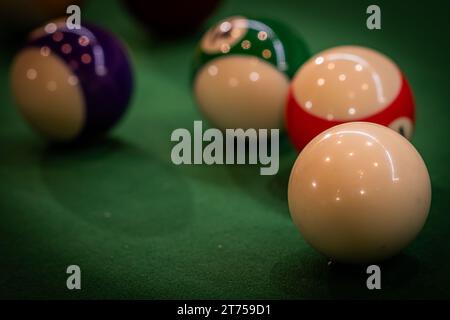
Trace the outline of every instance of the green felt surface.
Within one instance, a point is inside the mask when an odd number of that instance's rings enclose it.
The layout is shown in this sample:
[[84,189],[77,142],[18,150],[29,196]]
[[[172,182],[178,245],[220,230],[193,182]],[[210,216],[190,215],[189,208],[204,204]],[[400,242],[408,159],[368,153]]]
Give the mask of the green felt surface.
[[[382,291],[368,291],[365,286],[365,268],[331,264],[307,245],[290,220],[286,196],[288,176],[296,154],[286,141],[282,149],[279,175],[266,177],[259,176],[257,167],[233,166],[174,166],[170,160],[170,133],[177,128],[192,128],[193,120],[202,119],[192,99],[189,85],[190,61],[199,35],[172,42],[162,42],[149,37],[115,1],[90,0],[84,11],[87,18],[114,31],[127,42],[132,54],[136,75],[136,91],[129,113],[107,140],[81,148],[57,148],[48,146],[27,127],[12,104],[9,91],[8,72],[13,50],[3,42],[0,54],[0,298],[267,298],[282,299],[305,298],[417,298],[450,297],[450,185],[450,150],[448,141],[450,133],[449,47],[447,18],[450,8],[448,1],[429,1],[415,5],[402,1],[378,1],[382,8],[383,30],[369,32],[365,27],[365,8],[372,2],[338,1],[248,1],[226,0],[212,20],[235,14],[280,18],[302,34],[313,52],[341,44],[366,45],[383,51],[398,63],[409,79],[417,100],[418,112],[417,130],[413,142],[428,165],[433,187],[432,207],[428,222],[419,236],[402,254],[382,264]],[[82,268],[82,290],[77,292],[65,289],[66,267],[73,263]]]

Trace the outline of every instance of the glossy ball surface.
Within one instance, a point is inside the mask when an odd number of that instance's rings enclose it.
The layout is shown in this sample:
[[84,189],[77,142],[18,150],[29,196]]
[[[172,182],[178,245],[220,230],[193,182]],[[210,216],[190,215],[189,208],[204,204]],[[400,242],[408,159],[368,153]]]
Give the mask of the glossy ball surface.
[[288,189],[288,198],[291,217],[306,241],[313,247],[328,257],[341,262],[362,263],[379,261],[397,254],[413,240],[422,228],[427,218],[431,200],[431,186],[428,171],[420,155],[407,139],[387,127],[367,122],[353,122],[336,126],[323,132],[311,141],[298,156],[291,173]]
[[319,133],[335,125],[351,121],[368,121],[391,127],[409,139],[413,136],[415,120],[415,107],[412,92],[405,77],[394,62],[384,55],[372,49],[354,46],[344,46],[329,49],[317,54],[302,66],[293,79],[289,92],[286,113],[286,123],[289,135],[295,146],[300,150]]
[[285,26],[277,22],[268,20],[258,20],[241,17],[231,17],[221,21],[207,31],[201,40],[194,57],[193,74],[193,90],[195,98],[202,112],[211,123],[220,129],[233,128],[254,129],[269,128],[283,128],[285,101],[289,86],[290,78],[304,61],[310,57],[309,52],[302,39]]
[[51,140],[60,141],[70,141],[92,137],[107,131],[122,117],[129,104],[133,86],[133,79],[131,67],[125,47],[113,35],[98,27],[91,25],[85,25],[79,30],[69,30],[64,21],[58,20],[47,24],[32,33],[26,46],[15,57],[11,72],[11,83],[12,93],[17,106],[28,123],[39,133]]

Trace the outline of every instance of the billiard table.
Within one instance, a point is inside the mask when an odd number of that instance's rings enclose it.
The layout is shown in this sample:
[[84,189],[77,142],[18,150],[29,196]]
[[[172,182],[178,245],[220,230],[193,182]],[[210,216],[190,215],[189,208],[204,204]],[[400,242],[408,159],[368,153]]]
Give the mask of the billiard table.
[[[366,24],[368,1],[295,1],[291,0],[261,1],[225,0],[208,23],[230,15],[269,16],[283,21],[302,34],[313,53],[341,44],[359,44],[380,50],[395,60],[409,80],[417,102],[417,127],[412,141],[428,166],[433,192],[431,209],[427,223],[417,239],[398,256],[380,263],[382,290],[368,290],[366,286],[366,265],[344,265],[329,261],[306,243],[292,222],[288,211],[287,187],[290,171],[297,154],[284,135],[281,140],[279,173],[273,176],[259,176],[259,166],[243,165],[174,165],[171,160],[171,132],[178,128],[192,129],[193,121],[203,119],[193,100],[190,85],[190,67],[192,54],[201,32],[176,40],[167,41],[151,36],[114,0],[107,11],[102,1],[90,0],[85,3],[83,17],[115,32],[129,47],[135,71],[136,85],[131,107],[123,120],[108,137],[84,145],[56,146],[47,143],[28,128],[13,105],[8,79],[10,64],[19,45],[13,41],[2,47],[0,57],[0,299],[115,299],[134,298],[157,299],[217,299],[450,298],[450,146],[450,94],[448,78],[450,71],[447,15],[450,11],[450,2],[431,0],[422,5],[399,1],[377,1],[382,11],[382,30],[367,30]],[[67,268],[70,264],[81,267],[81,290],[67,290]]]

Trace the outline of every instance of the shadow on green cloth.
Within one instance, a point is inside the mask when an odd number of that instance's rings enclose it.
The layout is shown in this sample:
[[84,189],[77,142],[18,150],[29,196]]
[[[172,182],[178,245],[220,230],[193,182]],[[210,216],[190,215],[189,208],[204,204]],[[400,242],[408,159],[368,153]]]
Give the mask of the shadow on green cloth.
[[104,138],[87,144],[64,146],[48,146],[43,150],[40,168],[43,181],[54,198],[69,212],[100,228],[136,237],[149,237],[168,234],[186,228],[192,216],[192,206],[188,188],[184,179],[174,170],[149,153],[121,140],[109,138]]

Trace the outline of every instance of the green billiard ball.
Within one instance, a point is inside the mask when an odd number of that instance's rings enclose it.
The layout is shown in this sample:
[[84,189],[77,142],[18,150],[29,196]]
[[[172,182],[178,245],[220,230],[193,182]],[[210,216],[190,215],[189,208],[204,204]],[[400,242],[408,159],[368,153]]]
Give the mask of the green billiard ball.
[[304,41],[299,36],[286,26],[279,22],[265,19],[253,19],[242,17],[230,17],[221,21],[208,30],[200,41],[195,53],[193,67],[192,84],[195,98],[203,114],[217,127],[222,129],[231,128],[279,129],[283,128],[285,102],[288,91],[290,80],[298,69],[311,55]]

